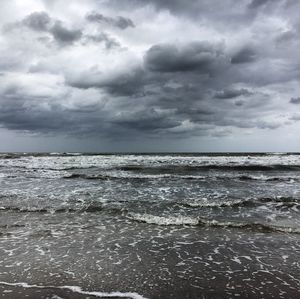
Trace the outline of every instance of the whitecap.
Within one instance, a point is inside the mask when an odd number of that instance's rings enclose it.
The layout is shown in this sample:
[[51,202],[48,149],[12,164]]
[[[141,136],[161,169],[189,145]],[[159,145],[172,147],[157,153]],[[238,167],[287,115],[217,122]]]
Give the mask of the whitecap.
[[129,213],[127,217],[133,220],[143,222],[150,224],[165,225],[196,225],[199,223],[199,219],[186,216],[179,215],[177,216],[158,216],[149,214]]

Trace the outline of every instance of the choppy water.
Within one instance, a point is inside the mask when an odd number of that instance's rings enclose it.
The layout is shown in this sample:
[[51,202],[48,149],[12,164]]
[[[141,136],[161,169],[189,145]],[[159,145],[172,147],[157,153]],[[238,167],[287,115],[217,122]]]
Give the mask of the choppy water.
[[299,266],[300,246],[300,154],[231,154],[115,155],[52,154],[0,154],[0,161],[0,274],[4,289],[11,283],[24,283],[42,286],[70,284],[93,290],[107,292],[121,291],[138,293],[150,298],[192,298],[220,296],[224,298],[241,294],[246,298],[268,295],[272,298],[291,298],[300,294],[300,270]]

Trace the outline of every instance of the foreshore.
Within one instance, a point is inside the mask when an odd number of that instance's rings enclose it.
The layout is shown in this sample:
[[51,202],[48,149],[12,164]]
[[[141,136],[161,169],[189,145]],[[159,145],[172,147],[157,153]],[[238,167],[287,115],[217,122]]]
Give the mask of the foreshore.
[[[235,297],[248,298],[298,298],[300,289],[298,251],[299,253],[300,236],[296,234],[288,234],[276,232],[265,233],[238,229],[210,228],[183,226],[159,226],[136,222],[120,221],[110,226],[98,215],[85,215],[91,219],[82,219],[82,227],[79,222],[74,229],[74,223],[79,220],[74,216],[68,216],[71,228],[66,227],[60,234],[54,231],[54,223],[44,235],[40,230],[39,235],[33,232],[25,238],[25,228],[19,227],[15,235],[23,238],[2,237],[0,241],[1,278],[0,287],[1,298],[131,298],[135,299],[150,298],[156,299],[163,298],[231,298]],[[52,216],[52,223],[61,214]]]

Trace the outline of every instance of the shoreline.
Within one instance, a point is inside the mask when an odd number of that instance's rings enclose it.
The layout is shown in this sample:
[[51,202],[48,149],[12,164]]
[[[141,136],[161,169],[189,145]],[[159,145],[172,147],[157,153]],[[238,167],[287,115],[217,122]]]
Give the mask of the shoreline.
[[[103,232],[99,226],[89,227],[81,232],[77,230],[70,231],[66,228],[64,234],[56,238],[54,234],[33,235],[33,239],[23,237],[7,253],[2,250],[14,244],[8,236],[0,239],[1,280],[0,285],[0,298],[16,298],[49,299],[70,298],[74,299],[91,298],[107,298],[156,299],[172,298],[177,299],[188,298],[192,299],[205,298],[232,298],[238,296],[242,298],[297,298],[299,294],[300,279],[296,276],[299,272],[298,255],[300,235],[277,233],[261,233],[235,229],[169,226],[154,226],[143,223],[128,223],[124,230],[124,222],[113,227],[103,226]],[[98,240],[99,235],[112,228],[106,237]],[[133,236],[133,232],[140,237]],[[91,222],[97,221],[95,217]]]

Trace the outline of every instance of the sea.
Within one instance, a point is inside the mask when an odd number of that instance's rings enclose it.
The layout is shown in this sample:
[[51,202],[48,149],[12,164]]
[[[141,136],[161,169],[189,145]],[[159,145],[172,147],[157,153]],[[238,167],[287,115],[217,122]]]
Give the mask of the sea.
[[1,153],[0,158],[0,298],[130,298],[134,299],[155,298],[300,298],[300,153],[189,153],[135,154],[55,153]]

